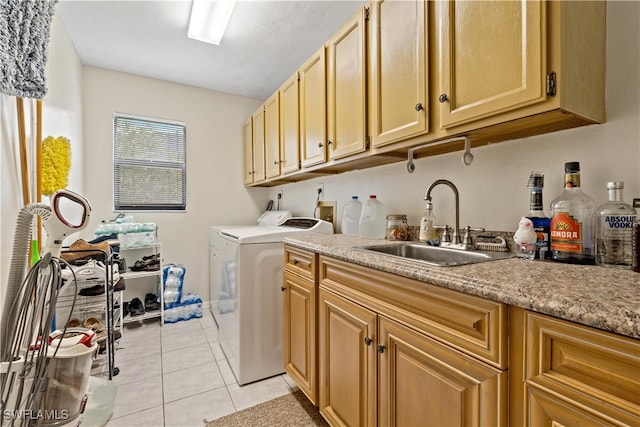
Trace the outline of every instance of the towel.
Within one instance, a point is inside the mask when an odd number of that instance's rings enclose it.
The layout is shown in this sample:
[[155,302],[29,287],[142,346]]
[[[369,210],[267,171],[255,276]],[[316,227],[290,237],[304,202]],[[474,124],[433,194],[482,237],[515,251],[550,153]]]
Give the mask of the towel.
[[57,0],[0,0],[0,92],[13,96],[28,98],[42,99],[46,93],[45,68],[47,60],[47,49],[50,33],[50,26]]

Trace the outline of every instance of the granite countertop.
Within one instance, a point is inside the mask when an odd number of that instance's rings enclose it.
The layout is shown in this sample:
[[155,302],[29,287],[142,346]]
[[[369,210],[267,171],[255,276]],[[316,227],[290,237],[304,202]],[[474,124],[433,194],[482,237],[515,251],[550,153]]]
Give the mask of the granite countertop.
[[640,274],[625,270],[557,263],[548,261],[527,261],[515,258],[451,267],[432,267],[421,262],[353,249],[354,246],[397,243],[384,240],[372,240],[342,235],[305,234],[283,239],[286,244],[324,255],[455,290],[482,297],[634,338],[640,339]]

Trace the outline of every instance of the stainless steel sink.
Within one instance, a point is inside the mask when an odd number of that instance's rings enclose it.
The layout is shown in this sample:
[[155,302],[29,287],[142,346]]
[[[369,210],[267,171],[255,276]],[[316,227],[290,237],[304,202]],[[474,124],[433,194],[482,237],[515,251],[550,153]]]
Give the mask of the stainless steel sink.
[[355,249],[377,253],[400,258],[416,260],[434,266],[454,266],[484,262],[514,257],[513,253],[505,252],[471,251],[466,251],[443,247],[430,246],[415,242],[403,242],[405,243],[379,245],[361,246],[353,247]]

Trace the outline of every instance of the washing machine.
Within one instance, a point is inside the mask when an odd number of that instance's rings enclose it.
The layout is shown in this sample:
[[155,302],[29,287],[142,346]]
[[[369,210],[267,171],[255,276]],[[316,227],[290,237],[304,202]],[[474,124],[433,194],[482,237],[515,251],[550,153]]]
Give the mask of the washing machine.
[[316,218],[294,217],[277,226],[255,226],[225,227],[212,234],[213,245],[218,248],[217,260],[212,263],[213,277],[218,279],[212,284],[217,288],[218,300],[216,311],[221,347],[240,386],[245,384],[284,373],[283,352],[283,295],[281,288],[283,281],[284,257],[283,238],[306,233],[316,233],[333,234],[333,224]]

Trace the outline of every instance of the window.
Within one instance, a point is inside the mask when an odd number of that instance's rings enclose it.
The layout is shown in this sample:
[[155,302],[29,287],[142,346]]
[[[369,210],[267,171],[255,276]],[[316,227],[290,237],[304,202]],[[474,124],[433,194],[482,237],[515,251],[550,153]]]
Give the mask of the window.
[[115,113],[114,118],[114,210],[186,210],[186,128],[184,123],[126,115]]

